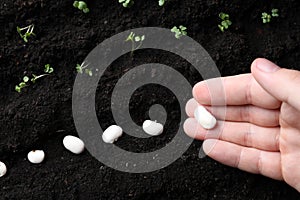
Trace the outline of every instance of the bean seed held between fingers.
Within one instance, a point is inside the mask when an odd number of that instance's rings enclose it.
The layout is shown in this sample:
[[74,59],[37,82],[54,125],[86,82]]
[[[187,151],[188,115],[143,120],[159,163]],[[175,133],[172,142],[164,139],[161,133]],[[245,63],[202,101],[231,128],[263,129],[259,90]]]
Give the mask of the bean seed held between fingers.
[[217,121],[215,117],[208,111],[202,106],[198,106],[194,112],[194,116],[198,122],[203,128],[208,129],[213,129],[216,125]]

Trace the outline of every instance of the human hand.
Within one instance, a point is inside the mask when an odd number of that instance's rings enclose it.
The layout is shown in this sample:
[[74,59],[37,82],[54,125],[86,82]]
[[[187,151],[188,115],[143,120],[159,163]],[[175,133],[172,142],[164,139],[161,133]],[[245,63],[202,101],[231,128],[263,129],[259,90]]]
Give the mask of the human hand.
[[[257,59],[252,63],[251,70],[251,74],[247,74],[222,78],[223,86],[215,85],[216,89],[208,90],[207,84],[213,80],[202,81],[194,86],[193,91],[194,98],[187,103],[186,112],[190,118],[185,121],[184,128],[185,132],[190,136],[203,141],[203,149],[206,154],[212,158],[226,165],[238,168],[251,173],[261,174],[274,179],[283,180],[300,192],[300,72],[298,71],[280,68],[266,59]],[[218,120],[217,126],[213,129],[208,131],[202,128],[197,122],[193,115],[194,111],[198,104],[205,106]],[[212,100],[210,96],[218,96],[222,99],[215,104],[211,105]],[[220,87],[224,87],[225,99],[220,93]]]

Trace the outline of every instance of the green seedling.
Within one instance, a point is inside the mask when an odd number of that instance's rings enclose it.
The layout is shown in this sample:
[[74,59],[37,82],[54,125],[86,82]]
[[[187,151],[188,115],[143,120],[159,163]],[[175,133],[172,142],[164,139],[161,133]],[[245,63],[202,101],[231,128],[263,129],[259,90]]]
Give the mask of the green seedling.
[[222,21],[221,24],[218,25],[219,29],[223,32],[227,29],[228,29],[231,24],[232,26],[232,23],[229,18],[229,15],[225,13],[221,12],[219,15],[219,17]]
[[263,23],[269,23],[271,20],[271,15],[267,14],[269,13],[263,12],[262,15],[262,17],[261,17],[263,21]]
[[22,88],[27,87],[29,82],[30,79],[32,81],[30,82],[35,83],[37,79],[39,79],[52,73],[53,73],[54,69],[48,64],[47,65],[46,63],[44,71],[45,73],[46,74],[38,75],[39,76],[32,74],[32,78],[31,79],[27,76],[25,76],[23,77],[23,81],[17,85],[15,86],[15,90],[19,93],[21,92]]
[[125,8],[130,7],[134,4],[134,1],[132,0],[119,0],[119,3],[122,3],[123,7],[127,7]]
[[270,11],[272,12],[271,16],[272,14],[272,17],[279,17],[278,11],[279,10],[274,8]]
[[84,61],[81,65],[77,64],[76,67],[76,71],[81,74],[84,72],[86,74],[90,76],[92,76],[93,75],[92,70],[91,70],[86,67],[88,67],[88,63],[87,65],[83,65],[85,64]]
[[46,64],[45,67],[44,72],[50,74],[55,70],[49,65],[51,64]]
[[158,1],[159,5],[159,6],[163,6],[164,5],[166,0],[160,0]]
[[[125,41],[127,41],[125,42],[131,41],[132,46],[131,51],[131,55],[133,55],[133,52],[141,47],[143,42],[145,39],[145,35],[139,36],[132,32],[131,32],[128,37],[127,37]],[[138,45],[136,44],[139,43]]]
[[33,36],[35,36],[34,32],[33,34],[34,26],[33,24],[26,27],[22,28],[21,28],[17,26],[17,31],[22,39],[27,43],[28,41],[28,37]]
[[175,33],[175,37],[178,39],[180,39],[183,35],[187,35],[187,30],[186,32],[187,28],[181,25],[180,25],[178,29],[177,26],[174,26],[171,30],[171,32]]
[[76,9],[77,7],[78,9],[83,11],[84,13],[88,13],[89,12],[89,8],[88,8],[86,3],[83,1],[74,1],[73,5]]
[[36,82],[36,80],[41,78],[45,76],[47,76],[54,72],[54,69],[49,65],[51,64],[46,64],[44,70],[45,74],[37,75],[32,74],[33,78],[31,78],[31,82],[34,83]]
[[269,14],[265,12],[262,13],[262,17],[261,17],[263,21],[263,23],[268,23],[270,22],[272,17],[279,17],[278,10],[279,9],[274,9],[274,7],[271,11],[271,14]]
[[22,88],[26,87],[27,85],[28,80],[29,82],[29,77],[25,76],[23,77],[23,81],[17,85],[16,84],[15,89],[19,94],[21,92]]

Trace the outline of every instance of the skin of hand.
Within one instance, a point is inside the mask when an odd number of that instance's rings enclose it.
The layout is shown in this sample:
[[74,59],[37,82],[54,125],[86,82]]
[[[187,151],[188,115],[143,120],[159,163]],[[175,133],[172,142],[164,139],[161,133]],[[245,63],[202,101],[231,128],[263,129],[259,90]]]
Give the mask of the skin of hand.
[[[225,95],[218,94],[220,89],[209,90],[207,85],[212,79],[200,82],[193,87],[193,99],[189,100],[186,106],[186,111],[189,117],[184,124],[184,129],[188,136],[201,140],[204,140],[202,148],[206,155],[224,164],[232,167],[236,167],[247,172],[259,174],[278,180],[283,180],[300,192],[300,72],[298,71],[281,68],[266,59],[259,58],[252,63],[251,70],[251,74],[246,74],[221,78],[223,86],[215,85],[214,88],[223,87]],[[198,124],[194,117],[194,110],[199,105],[203,105],[218,119],[217,126],[211,130],[205,130]],[[212,96],[218,96],[223,99],[212,104]]]

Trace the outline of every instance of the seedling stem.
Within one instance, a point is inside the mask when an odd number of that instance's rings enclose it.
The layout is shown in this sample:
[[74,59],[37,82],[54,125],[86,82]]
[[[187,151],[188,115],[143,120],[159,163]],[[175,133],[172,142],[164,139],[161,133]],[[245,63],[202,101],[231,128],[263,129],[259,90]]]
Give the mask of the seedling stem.
[[[45,76],[47,76],[52,73],[53,73],[54,69],[48,64],[46,64],[44,70],[45,74],[38,75],[38,76],[34,74],[32,74],[32,78],[30,79],[32,83],[35,83],[37,79],[39,79]],[[19,93],[21,92],[22,88],[29,86],[29,85],[26,84],[29,82],[29,78],[28,76],[24,76],[22,82],[15,86],[15,90]]]
[[[134,34],[136,33],[131,32],[125,41],[125,42],[130,41],[131,41],[131,57],[133,54],[133,52],[141,47],[143,42],[145,39],[145,35],[140,36],[136,35]],[[139,43],[136,47],[136,42],[137,44],[139,41]]]
[[77,72],[81,74],[83,73],[83,71],[90,76],[92,76],[93,75],[92,70],[91,70],[87,68],[89,65],[90,64],[86,64],[86,66],[84,61],[81,65],[77,64],[76,67]]
[[[17,26],[17,31],[22,39],[27,43],[28,41],[28,39],[26,39],[32,35],[35,36],[34,32],[33,34],[34,27],[33,23],[32,25],[27,26],[23,28],[21,28]],[[22,33],[25,29],[26,31],[24,34]]]

